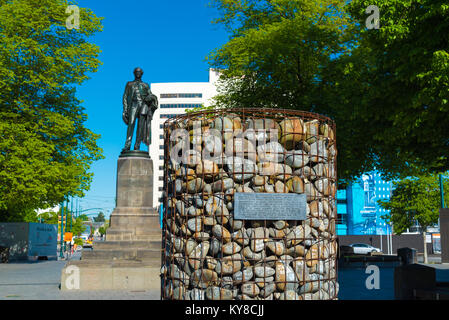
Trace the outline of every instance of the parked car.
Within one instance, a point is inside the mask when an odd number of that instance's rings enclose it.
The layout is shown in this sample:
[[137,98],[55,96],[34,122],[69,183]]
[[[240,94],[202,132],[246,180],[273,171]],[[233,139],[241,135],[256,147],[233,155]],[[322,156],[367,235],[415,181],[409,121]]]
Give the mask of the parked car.
[[353,248],[354,254],[370,254],[376,252],[381,252],[381,250],[380,249],[367,244],[361,243],[355,243],[355,244],[348,245]]

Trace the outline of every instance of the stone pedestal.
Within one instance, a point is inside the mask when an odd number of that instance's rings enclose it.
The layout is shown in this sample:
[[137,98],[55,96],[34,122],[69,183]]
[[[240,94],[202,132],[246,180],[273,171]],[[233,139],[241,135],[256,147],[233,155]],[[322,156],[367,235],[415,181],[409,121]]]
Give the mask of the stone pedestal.
[[[82,261],[70,261],[62,271],[61,284],[61,290],[72,290],[78,288],[78,290],[139,290],[160,289],[160,280],[161,242],[162,237],[158,212],[153,207],[153,162],[146,152],[133,151],[126,154],[122,154],[118,160],[117,169],[116,199],[116,207],[110,217],[110,226],[106,233],[106,241],[94,242],[92,251],[83,251]],[[74,273],[79,277],[79,286],[74,285]]]

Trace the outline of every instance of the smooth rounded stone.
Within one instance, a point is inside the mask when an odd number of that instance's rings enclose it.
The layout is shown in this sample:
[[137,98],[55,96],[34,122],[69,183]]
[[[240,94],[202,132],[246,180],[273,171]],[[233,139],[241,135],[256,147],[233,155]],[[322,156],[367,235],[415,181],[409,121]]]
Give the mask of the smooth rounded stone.
[[245,123],[245,124],[244,128],[248,130],[249,129],[254,129],[256,132],[261,131],[265,132],[266,131],[270,131],[270,129],[274,131],[277,130],[275,138],[277,139],[280,129],[281,129],[279,125],[276,121],[276,120],[268,118],[264,118],[256,119],[248,118]]
[[206,295],[205,294],[205,290],[203,290],[196,288],[192,288],[194,289],[190,290],[190,300],[205,300]]
[[257,152],[259,161],[264,162],[283,162],[284,158],[284,155],[286,151],[282,146],[280,143],[276,142],[273,142],[275,141],[260,145],[257,148]]
[[276,176],[277,178],[284,179],[288,179],[292,174],[292,170],[290,166],[281,163],[269,162],[259,162],[257,165],[259,175],[264,176]]
[[302,285],[299,290],[299,294],[311,293],[315,293],[316,292],[320,289],[319,286],[320,286],[319,281],[309,281],[311,282],[307,282]]
[[238,157],[227,157],[225,160],[228,169],[228,173],[235,181],[240,183],[244,181],[252,178],[258,171],[258,169],[255,162],[251,160]]
[[288,227],[288,223],[284,220],[276,220],[278,221],[273,221],[272,223],[274,227],[278,230],[284,229],[284,228]]
[[197,232],[192,235],[192,236],[195,240],[200,241],[208,241],[210,239],[210,235],[206,232]]
[[[221,280],[221,287],[228,289],[233,290],[233,281],[232,277],[228,276],[223,276]],[[234,297],[234,294],[233,295]]]
[[319,194],[318,190],[315,187],[311,182],[305,182],[304,185],[304,189],[307,196],[307,201],[315,200]]
[[268,283],[265,283],[265,284],[262,290],[260,290],[260,296],[264,298],[266,298],[275,292],[276,288],[276,284],[272,282]]
[[203,217],[203,224],[207,226],[212,226],[216,224],[216,219],[212,216],[207,216]]
[[332,211],[331,207],[328,200],[326,199],[321,199],[321,202],[323,209],[324,212],[329,218]]
[[212,300],[232,300],[233,296],[233,294],[232,290],[216,287],[218,286],[211,286],[206,289],[206,295],[207,299]]
[[212,189],[216,192],[223,192],[234,187],[234,180],[230,178],[226,178],[218,181],[215,181],[212,185]]
[[302,119],[298,118],[287,118],[280,122],[281,131],[279,132],[280,136],[279,142],[288,149],[294,148],[295,143],[299,142],[305,139],[305,132],[304,123]]
[[319,120],[315,119],[305,123],[306,138],[306,142],[310,144],[313,143],[318,140],[319,133],[319,129],[320,123],[319,125]]
[[180,227],[180,228],[182,235],[187,236],[191,236],[192,234],[192,233],[188,227],[186,223],[183,223]]
[[173,295],[171,298],[174,300],[185,300],[186,295],[187,291],[186,287],[184,286],[180,286],[178,287],[174,287],[173,291]]
[[234,218],[230,217],[228,222],[230,227],[231,227],[231,230],[240,230],[243,226],[243,220],[235,220]]
[[300,225],[295,227],[287,234],[286,239],[288,240],[287,245],[289,248],[291,245],[295,245],[299,244],[309,237],[311,232],[311,228],[306,223],[304,226]]
[[175,175],[179,177],[180,176],[194,176],[195,174],[195,170],[190,168],[185,167],[181,167],[176,170],[175,171]]
[[276,255],[279,256],[284,254],[285,252],[285,246],[283,242],[279,241],[274,241],[270,240],[267,244],[267,248]]
[[183,159],[182,163],[186,165],[191,168],[195,168],[197,164],[201,162],[202,161],[201,154],[201,153],[191,149],[192,150],[187,150],[187,151],[184,158]]
[[175,254],[174,255],[175,261],[177,262],[181,269],[189,275],[193,274],[192,273],[192,270],[191,270],[188,262],[184,254],[182,253],[177,253]]
[[268,177],[266,176],[261,176],[257,175],[253,177],[251,181],[254,186],[264,186],[264,184],[268,181]]
[[237,298],[239,300],[257,300],[257,298],[254,298],[244,294],[240,294],[242,295],[238,295]]
[[201,217],[197,217],[195,218],[194,218],[187,220],[187,225],[190,231],[191,230],[193,232],[198,232],[202,231],[202,221]]
[[235,156],[244,157],[255,161],[256,157],[256,150],[255,146],[253,142],[240,136],[236,136],[231,139],[228,139],[225,143],[225,156]]
[[289,192],[288,187],[281,182],[282,181],[277,181],[275,184],[275,192],[278,193],[287,193]]
[[298,193],[304,193],[305,189],[304,188],[304,182],[301,178],[297,176],[294,176],[286,182],[286,186],[289,192]]
[[175,193],[178,194],[182,194],[185,189],[185,185],[183,181],[179,179],[176,179],[174,185],[175,183]]
[[319,257],[319,253],[318,251],[319,249],[317,244],[313,245],[308,249],[305,257],[307,265],[307,266],[311,267],[316,265],[318,262]]
[[192,268],[196,270],[197,269],[202,265],[203,261],[207,254],[210,247],[210,243],[206,241],[202,242],[190,253],[189,258],[189,263]]
[[302,245],[297,245],[292,247],[291,247],[286,250],[286,253],[294,257],[303,257],[305,252],[305,247]]
[[170,276],[172,280],[175,287],[181,286],[182,285],[189,286],[189,276],[184,272],[179,269],[175,264],[171,264],[169,270],[170,268]]
[[319,238],[319,234],[317,230],[314,228],[312,228],[311,231],[312,238],[317,239]]
[[259,253],[255,253],[249,248],[251,247],[244,247],[243,252],[243,256],[248,259],[253,260],[260,260],[262,259],[264,255],[264,251],[263,251]]
[[251,267],[247,267],[242,270],[244,271],[239,271],[233,274],[233,280],[238,281],[248,281],[252,279],[254,275],[253,272],[253,268]]
[[253,297],[257,296],[259,294],[260,290],[256,283],[252,282],[246,282],[248,283],[243,283],[241,286],[241,290],[242,294],[249,295],[247,296]]
[[247,234],[246,230],[243,228],[242,229],[236,232],[232,233],[232,239],[242,246],[245,246],[249,244],[249,237]]
[[231,255],[240,252],[241,248],[241,246],[235,242],[231,242],[224,244],[222,247],[222,252],[227,255]]
[[264,186],[264,191],[267,193],[275,193],[274,186],[268,183],[267,182]]
[[209,256],[206,256],[205,261],[207,269],[211,270],[215,270],[216,267],[218,263],[218,260]]
[[222,207],[223,203],[223,200],[222,200],[216,196],[212,196],[214,197],[209,198],[206,203],[205,210],[207,215],[214,215],[216,212],[218,207]]
[[309,157],[308,153],[302,150],[293,150],[291,151],[287,151],[285,157],[285,163],[291,167],[297,169],[297,168],[301,168],[308,164],[309,162]]
[[321,201],[316,200],[309,203],[308,206],[310,210],[310,215],[313,217],[318,218],[323,216],[324,214],[324,206],[322,201]]
[[231,241],[231,235],[229,231],[224,227],[220,225],[214,225],[212,229],[212,232],[214,236],[220,239],[221,239],[226,243]]
[[318,219],[316,218],[310,218],[312,219],[307,219],[307,223],[312,227],[318,229],[320,227],[321,223],[322,222]]
[[313,169],[308,166],[305,166],[299,169],[296,169],[293,173],[294,176],[297,176],[303,179],[310,179],[313,175],[314,177],[314,173]]
[[285,234],[286,229],[278,230],[274,228],[270,227],[269,230],[269,234],[272,239],[283,239],[285,237],[286,233]]
[[319,133],[325,137],[329,138],[333,140],[334,138],[334,133],[331,127],[326,123],[321,123],[319,127]]
[[264,258],[257,261],[255,266],[259,266],[266,267],[274,268],[277,261],[281,259],[281,257],[278,257],[274,255],[270,255],[272,256],[264,257],[262,257]]
[[219,173],[219,169],[217,164],[213,161],[209,160],[201,160],[197,165],[195,170],[198,177],[210,179],[208,178],[212,178]]
[[197,270],[193,272],[190,278],[190,282],[193,286],[198,287],[204,289],[208,287],[217,283],[218,279],[218,275],[215,271],[208,269],[204,269],[200,270]]
[[212,194],[213,192],[212,193],[212,188],[211,184],[205,184],[203,190],[203,194]]
[[223,275],[231,275],[241,270],[242,266],[241,257],[239,254],[238,256],[232,255],[233,256],[228,256],[224,257],[220,262],[219,260],[216,268],[217,269],[215,269],[218,274]]
[[279,292],[274,292],[273,295],[275,300],[280,300],[281,293]]
[[311,146],[310,147],[310,151],[309,153],[310,161],[315,162],[326,162],[328,157],[328,152],[324,140],[319,140],[309,145]]
[[186,214],[185,206],[184,202],[180,201],[177,201],[175,205],[178,213],[182,216]]
[[210,242],[210,253],[212,256],[216,256],[220,251],[221,253],[221,248],[222,246],[221,241],[215,238],[212,238]]
[[217,215],[216,218],[217,223],[221,225],[223,225],[227,224],[229,220],[228,216]]
[[315,181],[314,184],[317,190],[321,193],[327,196],[330,195],[331,191],[331,187],[328,179],[327,178],[323,178]]
[[326,276],[328,273],[330,269],[330,262],[328,261],[326,262],[321,260],[315,265],[314,270],[315,268],[315,273]]
[[236,188],[236,192],[252,193],[254,193],[254,190],[248,186],[240,186]]
[[275,277],[277,289],[281,291],[290,290],[295,290],[297,289],[299,285],[298,280],[295,273],[291,267],[287,264],[284,264],[284,263],[280,261],[275,263],[275,271],[276,269]]
[[325,245],[321,245],[320,248],[320,259],[324,259],[325,260],[329,258],[330,256],[330,251],[329,247]]
[[306,265],[305,261],[301,258],[299,259],[294,259],[292,263],[292,267],[300,284],[301,285],[311,280],[310,277],[309,273],[309,269]]
[[[294,259],[293,257],[287,254],[285,255],[281,255],[283,256],[278,257],[278,259],[276,259],[275,263],[277,262],[281,262],[285,264],[286,265],[290,265],[290,264]],[[274,264],[273,266],[275,266]]]
[[177,253],[178,252],[183,252],[185,243],[186,241],[184,239],[177,237],[172,237],[171,241]]
[[285,292],[281,292],[278,300],[287,300],[292,301],[297,300],[301,300],[300,297],[296,291],[292,290],[286,290]]
[[319,163],[312,167],[314,173],[314,177],[313,175],[312,179],[315,179],[327,177],[329,176],[328,167],[328,165],[323,163]]
[[186,186],[187,190],[187,192],[192,193],[197,193],[201,191],[204,185],[204,183],[202,179],[201,178],[197,178],[187,182]]
[[268,240],[269,236],[269,232],[268,228],[260,227],[252,229],[251,230],[250,238],[251,240],[250,245],[251,251],[255,252],[256,253],[262,251],[265,247],[264,242]]
[[275,273],[275,269],[270,267],[264,266],[255,266],[254,268],[254,272],[257,277],[264,278],[273,276]]

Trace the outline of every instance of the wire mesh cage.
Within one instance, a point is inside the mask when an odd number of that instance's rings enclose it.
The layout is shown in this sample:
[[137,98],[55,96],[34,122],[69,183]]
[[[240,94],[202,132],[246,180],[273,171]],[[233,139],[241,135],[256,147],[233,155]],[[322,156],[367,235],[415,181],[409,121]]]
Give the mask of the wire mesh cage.
[[[320,300],[336,299],[338,295],[337,268],[337,241],[335,226],[337,216],[335,199],[337,178],[336,165],[336,124],[330,119],[321,115],[308,112],[288,110],[244,108],[195,112],[167,120],[164,125],[165,152],[163,210],[163,241],[161,277],[161,298],[165,300]],[[305,220],[268,220],[236,219],[234,215],[235,198],[238,193],[305,194],[307,202]]]

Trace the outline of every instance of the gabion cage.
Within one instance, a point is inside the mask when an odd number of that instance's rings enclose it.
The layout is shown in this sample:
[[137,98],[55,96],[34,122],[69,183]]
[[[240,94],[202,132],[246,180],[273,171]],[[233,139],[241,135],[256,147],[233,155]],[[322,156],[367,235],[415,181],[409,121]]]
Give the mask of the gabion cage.
[[[166,120],[164,127],[165,153],[163,231],[161,282],[161,298],[181,300],[319,300],[336,299],[338,294],[337,269],[336,205],[335,200],[337,178],[336,165],[336,143],[335,124],[331,119],[314,113],[289,110],[244,108],[195,112]],[[234,220],[234,194],[247,193],[305,193],[307,197],[306,220]]]

